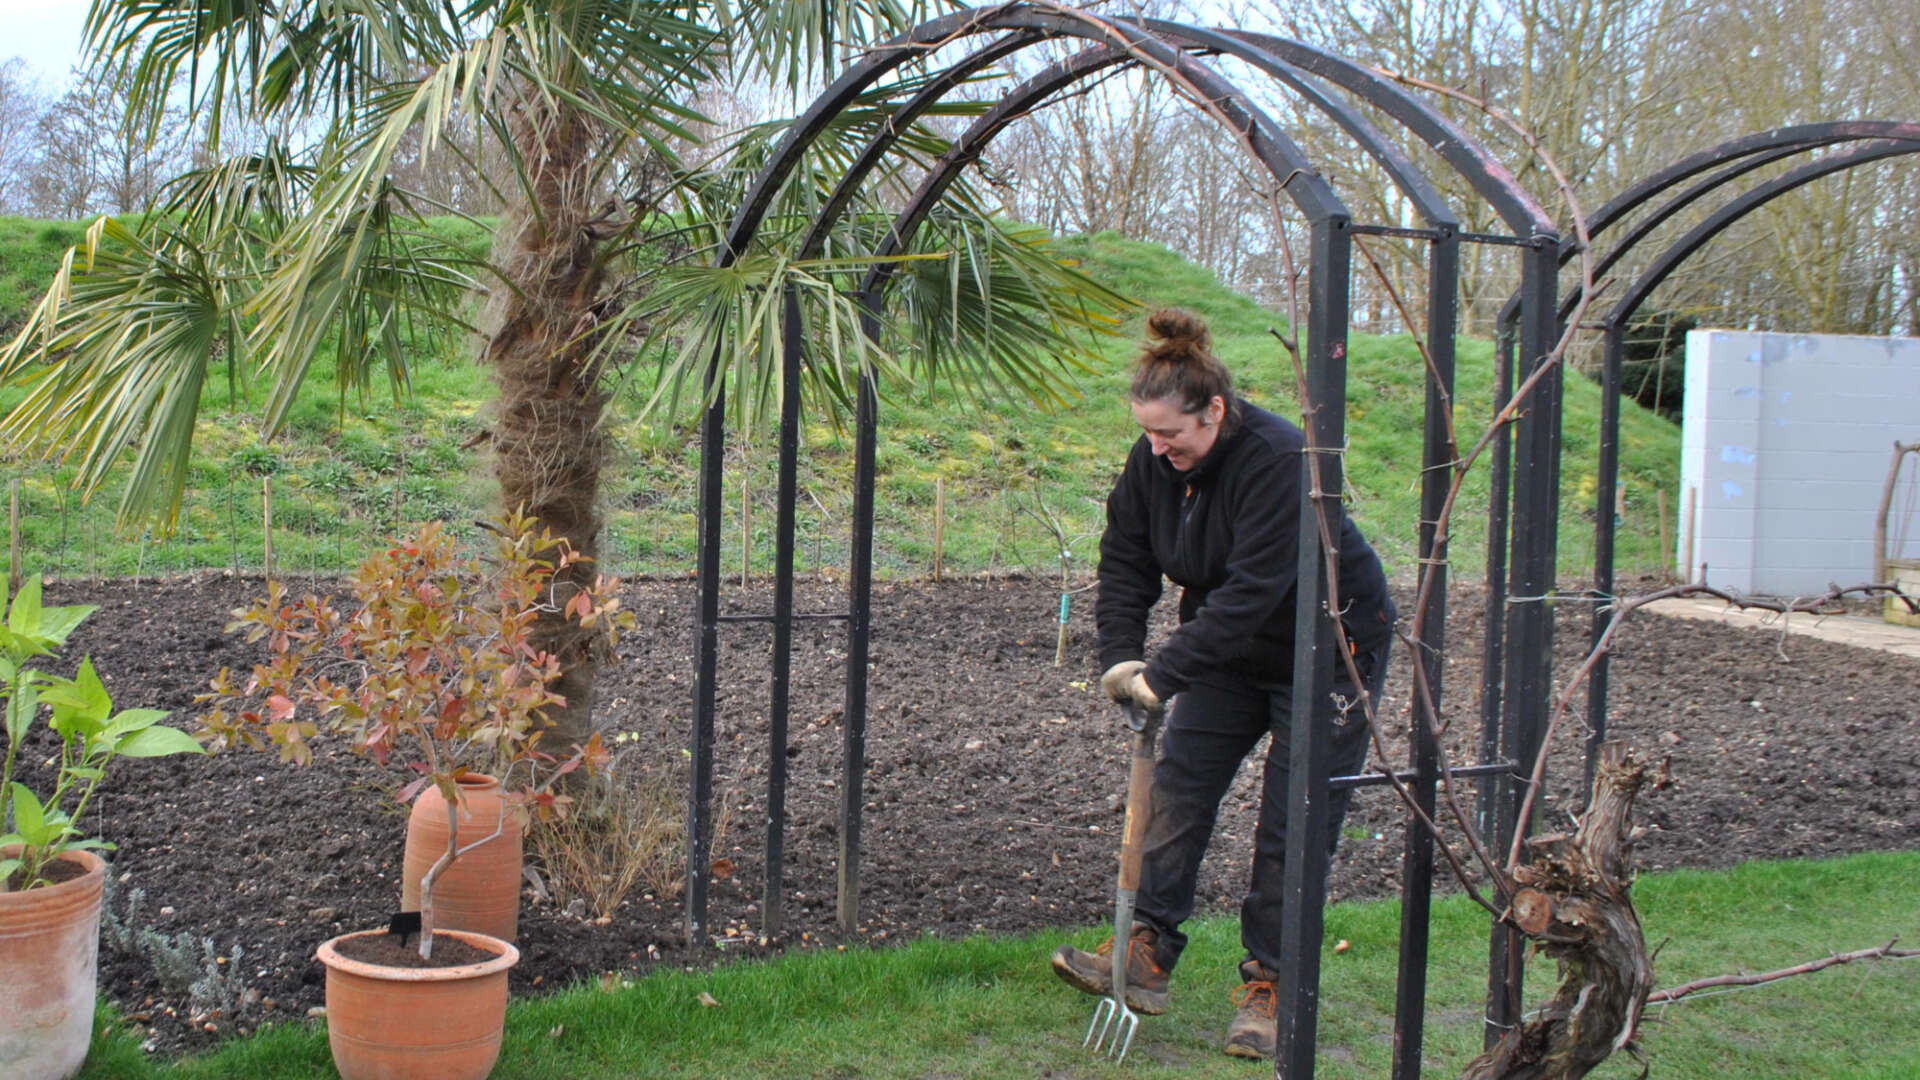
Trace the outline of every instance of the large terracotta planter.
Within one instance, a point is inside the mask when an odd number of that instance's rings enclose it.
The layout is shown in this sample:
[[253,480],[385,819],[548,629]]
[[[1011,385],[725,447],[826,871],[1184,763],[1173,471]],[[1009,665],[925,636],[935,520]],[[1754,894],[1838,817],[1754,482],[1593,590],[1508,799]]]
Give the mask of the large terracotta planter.
[[317,957],[327,968],[325,991],[329,1040],[335,1065],[344,1080],[482,1080],[489,1075],[499,1055],[508,991],[508,971],[520,958],[516,947],[504,941],[472,932],[439,931],[435,939],[456,938],[497,956],[481,963],[445,968],[395,968],[342,957],[335,945],[350,938],[377,936],[386,932],[374,929],[331,939],[320,946]]
[[[436,881],[434,889],[434,924],[436,928],[475,931],[508,941],[516,940],[523,858],[521,827],[507,808],[499,782],[492,777],[462,777],[458,842],[463,847],[492,833],[505,815],[502,835],[460,856]],[[416,798],[409,817],[402,882],[402,911],[419,910],[420,880],[446,850],[448,823],[446,803],[437,787],[429,786]]]
[[[0,894],[0,1003],[0,1077],[63,1080],[79,1070],[88,1053],[95,1005],[99,927],[105,862],[91,852],[75,851],[61,857],[86,867],[85,875],[43,888]],[[17,845],[3,851],[17,854]]]

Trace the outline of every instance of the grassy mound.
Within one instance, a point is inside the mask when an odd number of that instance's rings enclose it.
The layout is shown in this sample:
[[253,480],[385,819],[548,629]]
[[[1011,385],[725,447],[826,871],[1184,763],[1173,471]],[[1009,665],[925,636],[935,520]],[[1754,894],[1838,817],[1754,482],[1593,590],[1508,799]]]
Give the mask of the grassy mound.
[[[472,362],[473,343],[453,340],[419,350],[410,396],[342,399],[323,356],[284,435],[267,444],[256,435],[264,396],[238,371],[231,392],[223,369],[207,380],[187,501],[177,530],[118,535],[112,526],[113,489],[84,504],[67,489],[74,470],[13,454],[5,465],[20,487],[26,567],[56,576],[152,574],[222,567],[257,570],[264,560],[263,499],[271,487],[274,561],[285,572],[327,572],[350,565],[377,538],[425,519],[463,524],[492,512],[493,490],[482,438],[492,386]],[[1102,343],[1102,361],[1074,376],[1070,405],[1045,411],[1023,401],[975,402],[950,384],[884,389],[875,565],[882,576],[923,576],[935,566],[935,516],[944,524],[939,558],[945,573],[1016,570],[1077,576],[1091,563],[1106,492],[1136,432],[1125,404],[1128,366],[1143,321],[1137,317],[1122,337]],[[605,479],[602,562],[618,573],[682,574],[694,566],[698,445],[691,414],[638,419],[652,388],[649,371],[638,367],[619,382],[611,432],[618,453]],[[1409,337],[1354,335],[1350,341],[1348,480],[1352,512],[1395,572],[1408,577],[1414,565],[1425,375],[1419,352]],[[1061,242],[1089,273],[1149,306],[1183,305],[1204,315],[1247,397],[1284,415],[1297,415],[1291,362],[1267,331],[1279,318],[1164,248],[1107,234]],[[802,573],[845,566],[853,468],[851,433],[828,417],[814,416],[803,430],[798,560]],[[1661,566],[1655,490],[1676,488],[1679,430],[1629,402],[1622,422],[1626,500],[1617,562],[1624,572]],[[1560,544],[1562,577],[1579,578],[1590,570],[1600,394],[1591,381],[1567,379]],[[771,432],[759,431],[729,449],[724,566],[770,572],[773,552],[775,453]],[[15,324],[81,231],[79,225],[0,219],[0,325]],[[1456,422],[1465,445],[1485,429],[1494,377],[1490,343],[1460,340]],[[1482,466],[1469,481],[1454,521],[1456,567],[1469,574],[1483,563],[1487,474]],[[464,246],[484,243],[472,225],[449,221],[440,226]]]

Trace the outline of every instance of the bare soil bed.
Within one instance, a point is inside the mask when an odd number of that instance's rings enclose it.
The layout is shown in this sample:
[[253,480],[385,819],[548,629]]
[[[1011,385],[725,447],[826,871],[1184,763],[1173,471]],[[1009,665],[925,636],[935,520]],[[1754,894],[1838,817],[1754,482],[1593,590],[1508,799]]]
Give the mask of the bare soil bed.
[[[1127,743],[1097,688],[1088,605],[1076,606],[1065,666],[1053,665],[1059,593],[1040,581],[881,584],[876,591],[858,942],[1094,924],[1109,916]],[[389,776],[348,755],[323,753],[311,769],[280,765],[272,755],[240,753],[203,760],[122,761],[86,827],[113,841],[114,916],[101,953],[101,986],[157,1053],[181,1053],[266,1022],[300,1018],[323,999],[315,945],[334,933],[380,925],[397,906],[404,811],[391,802]],[[1653,832],[1638,848],[1647,869],[1920,847],[1920,661],[1704,623],[1644,616],[1626,630],[1613,659],[1610,733],[1670,758],[1675,787],[1642,799],[1638,816]],[[604,924],[529,898],[523,909],[515,993],[534,993],[602,975],[845,943],[834,923],[845,651],[841,623],[809,620],[797,629],[786,844],[786,933],[771,943],[758,942],[765,822],[769,632],[763,623],[723,625],[716,785],[733,822],[715,853],[733,864],[713,888],[709,943],[688,947],[678,898],[636,888]],[[231,613],[261,591],[261,582],[205,576],[160,582],[50,585],[48,602],[101,605],[67,648],[66,667],[91,653],[120,704],[174,709],[174,723],[191,727],[193,696],[223,664],[245,670],[251,649],[222,631]],[[607,727],[669,764],[682,761],[691,706],[693,584],[689,580],[631,582],[625,599],[641,620],[599,687],[598,712]],[[1337,898],[1390,896],[1397,888],[1403,817],[1388,789],[1358,793],[1330,885]],[[1456,593],[1448,626],[1447,701],[1456,763],[1474,756],[1481,622],[1477,595]],[[1258,767],[1251,763],[1228,798],[1200,887],[1205,912],[1235,911],[1250,845]],[[1578,705],[1552,775],[1551,821],[1576,808],[1584,709]],[[1555,661],[1563,677],[1584,651],[1588,611],[1561,604]],[[1407,659],[1398,655],[1383,714],[1392,743],[1404,737]],[[822,581],[801,585],[801,611],[844,610],[844,589]],[[725,611],[769,611],[769,589],[731,587]],[[22,756],[30,783],[42,779],[50,744],[36,741]],[[156,964],[159,937],[192,966],[163,977]]]

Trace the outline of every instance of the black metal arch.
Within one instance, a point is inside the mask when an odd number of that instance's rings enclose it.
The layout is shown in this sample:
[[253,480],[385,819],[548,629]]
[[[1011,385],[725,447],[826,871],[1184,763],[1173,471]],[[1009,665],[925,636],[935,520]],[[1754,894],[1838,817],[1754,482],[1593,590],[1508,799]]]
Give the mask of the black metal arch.
[[[1846,142],[1866,140],[1909,140],[1920,138],[1920,124],[1878,121],[1841,121],[1788,126],[1740,137],[1685,156],[1626,189],[1595,211],[1587,223],[1590,243],[1656,199],[1667,198],[1625,230],[1624,235],[1594,262],[1596,280],[1678,213],[1755,170],[1796,155]],[[1594,582],[1589,595],[1599,601],[1613,596],[1615,536],[1612,501],[1619,474],[1620,379],[1627,323],[1649,293],[1699,247],[1754,208],[1817,177],[1899,153],[1884,143],[1877,152],[1855,155],[1833,155],[1794,170],[1723,207],[1680,240],[1636,281],[1600,324],[1604,334],[1601,433],[1596,481]],[[1591,782],[1594,754],[1605,737],[1609,660],[1602,654],[1588,680],[1587,779]],[[1514,330],[1523,309],[1524,288],[1510,298],[1498,316],[1498,404],[1503,404],[1513,377]],[[1518,572],[1506,584],[1487,590],[1488,650],[1498,647],[1491,629],[1510,592],[1524,596]],[[1496,504],[1504,499],[1510,451],[1504,436],[1496,442],[1490,476]],[[1597,646],[1611,614],[1596,604],[1589,639]],[[1489,520],[1489,555],[1502,549],[1502,520],[1495,514]],[[1577,291],[1563,298],[1555,331],[1570,317],[1581,297]],[[1483,739],[1501,728],[1498,712],[1483,705]],[[1570,237],[1559,246],[1557,264],[1564,265],[1578,254],[1578,239]],[[1491,701],[1493,686],[1483,679],[1484,702]],[[1538,585],[1550,592],[1556,583],[1549,577]],[[1521,542],[1516,528],[1512,540],[1516,553]]]
[[[718,265],[730,265],[745,252],[780,187],[830,120],[885,74],[930,49],[970,36],[999,31],[1015,31],[958,64],[939,84],[949,88],[991,60],[1047,38],[1072,36],[1090,40],[1119,54],[1142,56],[1198,85],[1234,119],[1254,129],[1259,112],[1236,89],[1179,50],[1134,27],[1109,24],[1057,10],[1012,5],[981,11],[961,11],[926,23],[871,51],[825,90],[780,143],[747,192],[719,252]],[[710,840],[704,809],[711,797],[711,719],[714,711],[717,658],[719,532],[713,525],[721,499],[718,463],[724,444],[724,396],[716,365],[708,369],[710,404],[702,424],[703,468],[700,489],[702,516],[694,713],[696,731],[692,750],[688,906],[688,939],[699,940],[704,922],[708,882],[705,871]],[[1305,216],[1318,223],[1345,218],[1344,207],[1297,147],[1269,122],[1251,132],[1264,160]],[[877,407],[870,371],[860,384],[852,585],[859,598],[870,588],[872,419]],[[797,426],[789,411],[797,395],[788,393],[783,401],[778,559],[789,566],[794,445],[788,441]],[[850,611],[849,714],[863,713],[865,698],[866,613],[862,602]],[[858,800],[842,821],[841,920],[850,927],[857,891]],[[776,594],[776,704],[784,710],[791,607],[790,585],[783,582]],[[797,390],[799,333],[789,332],[783,364],[783,388]],[[870,141],[859,160],[863,177],[891,144],[884,132]],[[836,215],[851,199],[852,185],[844,182],[829,200]],[[928,180],[942,189],[954,178],[951,154],[945,167]],[[798,307],[789,297],[784,324],[798,331]],[[861,748],[849,723],[848,755],[856,760]],[[765,917],[776,930],[780,919],[778,904],[769,904]],[[924,109],[939,99],[923,93],[908,104]],[[898,241],[915,217],[898,222],[893,234]],[[1077,75],[1099,68],[1088,55]],[[784,845],[775,837],[768,849],[776,857]],[[784,739],[783,716],[770,726]],[[824,214],[815,232],[832,226]],[[877,337],[877,321],[870,316],[868,330]],[[783,775],[770,786],[784,789]],[[931,202],[917,201],[922,214]],[[878,299],[868,290],[869,308]]]
[[1608,325],[1619,324],[1630,318],[1647,298],[1678,266],[1721,232],[1768,202],[1819,178],[1886,158],[1920,152],[1920,125],[1907,139],[1878,139],[1848,151],[1836,153],[1803,164],[1736,197],[1675,242],[1639,276],[1605,318]]
[[[1141,64],[1183,80],[1238,131],[1309,223],[1307,336],[1311,437],[1320,447],[1344,444],[1347,305],[1352,235],[1369,232],[1416,237],[1429,242],[1429,332],[1434,360],[1428,388],[1420,554],[1425,563],[1445,555],[1433,525],[1446,491],[1459,242],[1517,244],[1524,262],[1520,344],[1532,365],[1543,362],[1553,341],[1558,238],[1546,213],[1480,144],[1400,87],[1334,55],[1276,37],[1193,28],[1163,21],[1105,20],[1064,9],[1013,4],[934,19],[872,50],[833,82],[774,150],[731,221],[717,261],[727,266],[746,252],[781,186],[828,122],[889,72],[925,53],[975,35],[1001,35],[935,74],[874,133],[829,197],[799,250],[816,255],[859,188],[912,120],[989,64],[1047,39],[1078,37],[1092,46],[1035,75],[983,114],[930,171],[889,230],[859,291],[866,334],[879,338],[881,298],[897,259],[947,188],[1007,123],[1078,81],[1115,65]],[[799,376],[804,359],[799,302],[785,296],[779,515],[774,613],[719,617],[718,595],[724,403],[717,364],[708,369],[710,403],[702,427],[700,577],[689,824],[688,937],[701,942],[706,910],[718,625],[730,621],[771,621],[774,639],[765,924],[769,936],[779,933],[788,687],[793,619],[792,577]],[[1323,835],[1328,787],[1378,783],[1384,776],[1328,778],[1324,731],[1293,744],[1293,829],[1288,850],[1288,918],[1283,945],[1290,969],[1280,974],[1280,1068],[1289,1076],[1311,1077],[1327,852],[1304,838]],[[866,369],[859,381],[854,515],[847,612],[821,616],[848,622],[838,913],[850,931],[857,915],[877,400],[874,371]],[[1428,224],[1424,230],[1352,224],[1332,187],[1278,125],[1199,57],[1220,53],[1242,59],[1327,115],[1379,163]],[[1526,567],[1525,581],[1552,580],[1559,388],[1549,380],[1520,429],[1530,449],[1513,501],[1516,566]],[[1431,837],[1410,828],[1405,867],[1400,1003],[1393,1076],[1419,1075]],[[1465,236],[1436,187],[1366,118],[1325,83],[1366,102],[1427,143],[1518,235]],[[1505,692],[1507,759],[1454,773],[1509,777],[1545,724],[1547,649],[1517,650],[1503,671],[1496,660],[1482,680]],[[1296,669],[1317,674],[1294,688],[1296,712],[1332,691],[1320,658],[1333,648],[1319,536],[1307,529],[1300,550]],[[1303,484],[1302,515],[1337,507],[1343,483],[1337,454],[1319,461],[1319,485]],[[1519,954],[1495,938],[1495,960],[1512,1003],[1490,1003],[1491,1019],[1517,1014]],[[1416,740],[1413,790],[1431,813],[1436,767],[1431,740]],[[1444,611],[1444,587],[1416,617],[1424,640],[1438,644]],[[1543,603],[1509,617],[1506,630],[1537,641]],[[1437,707],[1441,660],[1437,646],[1427,657]],[[1508,782],[1508,808],[1517,807],[1518,787]]]
[[[1008,124],[1032,111],[1061,90],[1100,70],[1130,60],[1129,53],[1103,43],[1047,67],[1017,87],[974,121],[919,185],[873,255],[877,260],[860,286],[861,295],[878,298],[898,265],[894,257],[904,254],[918,228],[965,169],[973,164],[988,145]],[[1236,129],[1246,135],[1255,155],[1283,187],[1290,188],[1289,179],[1306,177],[1307,201],[1321,215],[1312,221],[1347,219],[1344,207],[1317,173],[1306,174],[1303,155],[1264,112],[1244,101],[1218,75],[1196,64],[1185,73]]]
[[[1644,269],[1603,319],[1603,407],[1596,515],[1594,595],[1600,598],[1612,597],[1615,536],[1612,503],[1619,473],[1620,391],[1628,325],[1648,297],[1683,263],[1724,230],[1776,198],[1820,178],[1884,159],[1920,152],[1920,124],[1867,122],[1814,125],[1788,131],[1807,131],[1808,138],[1775,145],[1776,132],[1723,145],[1722,152],[1748,155],[1746,162],[1721,171],[1708,181],[1723,183],[1758,166],[1798,152],[1862,140],[1862,145],[1803,163],[1734,197],[1674,242]],[[1608,660],[1603,654],[1592,673],[1589,697],[1589,747],[1597,747],[1604,738],[1607,727]],[[1606,614],[1596,610],[1591,635],[1596,645],[1605,629]],[[1706,160],[1713,150],[1693,157]]]
[[[875,48],[833,82],[796,122],[744,196],[720,252],[718,265],[731,265],[746,248],[780,187],[831,117],[840,113],[884,75],[925,52],[971,36],[997,31],[1028,31],[1036,35],[1031,41],[1023,39],[1015,49],[1044,38],[1073,37],[1114,45],[1186,76],[1207,77],[1198,63],[1128,20],[1108,21],[1061,9],[1012,4],[994,8],[963,10],[925,23]],[[1296,205],[1311,221],[1344,210],[1324,179],[1314,172],[1308,159],[1288,140],[1283,143],[1290,168],[1278,180],[1297,172],[1305,182],[1299,189],[1286,185]],[[1217,76],[1207,80],[1226,89],[1228,98],[1238,100],[1249,114],[1257,111]]]

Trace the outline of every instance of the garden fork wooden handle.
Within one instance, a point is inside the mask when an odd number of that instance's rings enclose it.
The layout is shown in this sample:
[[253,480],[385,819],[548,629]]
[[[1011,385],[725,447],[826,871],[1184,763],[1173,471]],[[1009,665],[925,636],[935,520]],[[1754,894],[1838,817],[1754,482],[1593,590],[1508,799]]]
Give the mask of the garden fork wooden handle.
[[[1145,832],[1150,817],[1152,775],[1155,762],[1155,742],[1161,716],[1129,701],[1125,706],[1134,735],[1124,822],[1119,889],[1130,894],[1138,891]],[[1116,956],[1124,956],[1123,945],[1116,944]],[[1129,938],[1124,934],[1117,942],[1124,942]]]

